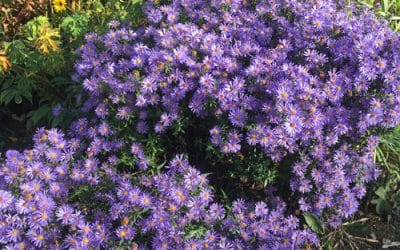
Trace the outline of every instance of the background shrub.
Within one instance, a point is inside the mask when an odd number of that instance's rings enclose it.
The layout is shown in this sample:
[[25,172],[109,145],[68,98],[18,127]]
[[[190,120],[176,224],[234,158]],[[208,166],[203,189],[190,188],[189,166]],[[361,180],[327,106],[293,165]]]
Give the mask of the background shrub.
[[[60,107],[67,111],[72,110],[80,105],[80,85],[71,81],[70,76],[73,71],[73,63],[76,59],[75,51],[82,44],[84,35],[91,30],[101,31],[107,28],[106,24],[109,20],[117,18],[123,21],[132,21],[135,25],[142,24],[143,16],[139,6],[141,2],[136,0],[124,1],[101,1],[97,0],[77,1],[56,0],[52,1],[25,1],[13,0],[0,3],[1,10],[0,14],[1,24],[0,34],[2,35],[0,48],[1,52],[0,73],[2,77],[0,81],[0,105],[9,110],[10,115],[16,113],[24,120],[28,121],[28,127],[40,125],[62,126],[67,125],[74,119],[73,112],[64,112],[59,116]],[[53,115],[53,109],[57,107]],[[56,7],[61,4],[61,8]]]

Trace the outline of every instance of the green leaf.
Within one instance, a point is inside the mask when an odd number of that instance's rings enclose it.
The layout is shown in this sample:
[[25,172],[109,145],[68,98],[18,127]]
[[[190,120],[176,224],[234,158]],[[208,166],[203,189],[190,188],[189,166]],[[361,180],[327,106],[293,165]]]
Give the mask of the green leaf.
[[310,228],[313,231],[319,234],[321,234],[323,233],[323,229],[322,225],[320,221],[316,216],[311,213],[305,212],[303,215],[307,224]]
[[183,236],[187,239],[194,238],[199,238],[204,235],[207,230],[206,226],[193,224],[184,229],[185,231],[185,236]]
[[10,100],[13,99],[14,95],[12,94],[16,92],[15,91],[13,88],[8,88],[10,89],[7,89],[1,92],[0,97],[0,103],[4,103],[7,104],[6,101],[7,96],[11,96]]
[[229,197],[228,196],[225,192],[225,191],[221,189],[221,192],[224,200],[227,202],[229,201]]
[[391,212],[392,209],[389,203],[385,200],[378,200],[376,208],[377,213],[383,215],[383,214],[387,214]]
[[35,18],[26,23],[24,26],[25,35],[27,40],[30,41],[34,40],[37,38],[37,34],[39,30],[39,28],[43,25],[50,25],[48,18],[45,16],[39,16]]
[[78,37],[84,34],[88,31],[88,19],[86,15],[77,13],[74,13],[73,15],[65,17],[62,22],[61,25],[61,29],[65,32],[73,37]]
[[375,192],[376,195],[382,199],[386,199],[386,190],[385,188],[381,186],[381,187],[378,188]]
[[332,241],[333,240],[328,240],[325,244],[323,249],[326,250],[335,250],[334,245]]
[[11,87],[14,81],[14,78],[10,78],[6,79],[4,83],[2,85],[2,90],[3,90],[7,89]]
[[52,127],[56,127],[60,124],[62,120],[61,117],[56,117],[52,120],[51,125]]
[[22,99],[21,95],[17,94],[14,98],[15,103],[17,104],[21,104],[22,103]]
[[32,94],[29,92],[21,92],[20,94],[25,98],[31,103],[32,103]]
[[392,200],[400,205],[400,190],[399,190],[392,195]]
[[52,110],[50,106],[51,105],[44,105],[42,106],[36,110],[29,112],[28,115],[29,120],[31,120],[35,125],[37,124],[50,114],[51,110]]
[[4,95],[4,104],[7,105],[12,101],[17,93],[16,90],[12,89],[12,91],[11,89],[5,97]]
[[383,9],[385,13],[388,13],[389,11],[390,5],[389,0],[383,0]]
[[372,229],[370,225],[358,223],[354,223],[356,224],[352,224],[345,227],[348,232],[352,235],[360,237],[365,237],[371,234],[372,233]]

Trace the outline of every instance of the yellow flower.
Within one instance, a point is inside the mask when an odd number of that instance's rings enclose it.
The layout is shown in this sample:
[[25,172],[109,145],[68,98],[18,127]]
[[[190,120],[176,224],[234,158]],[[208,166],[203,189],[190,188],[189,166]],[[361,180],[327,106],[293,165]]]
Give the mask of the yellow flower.
[[10,68],[11,64],[8,59],[4,51],[0,50],[0,73],[3,72],[3,73],[7,71]]
[[40,52],[44,54],[48,54],[50,52],[55,52],[59,51],[58,40],[57,40],[60,36],[59,32],[56,30],[51,29],[47,24],[43,24],[39,29],[37,33],[38,37],[35,42],[35,46]]
[[54,10],[56,11],[54,12],[61,12],[66,10],[66,0],[52,0]]

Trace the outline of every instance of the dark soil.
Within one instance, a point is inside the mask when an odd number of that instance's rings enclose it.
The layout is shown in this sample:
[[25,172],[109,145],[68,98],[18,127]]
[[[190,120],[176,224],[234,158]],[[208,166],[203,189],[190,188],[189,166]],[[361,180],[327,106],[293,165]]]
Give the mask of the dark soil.
[[[373,234],[380,243],[375,245],[373,249],[382,249],[385,244],[388,247],[385,249],[400,250],[400,246],[394,242],[400,243],[400,216],[390,215],[391,220],[385,221],[380,217],[372,214],[368,216],[371,218],[369,224],[372,226]],[[391,245],[398,245],[396,246],[389,246]]]
[[10,149],[22,150],[28,148],[32,146],[32,136],[35,131],[31,128],[27,128],[27,122],[25,114],[20,114],[16,111],[6,107],[2,107],[0,110],[0,153],[4,154],[4,152]]

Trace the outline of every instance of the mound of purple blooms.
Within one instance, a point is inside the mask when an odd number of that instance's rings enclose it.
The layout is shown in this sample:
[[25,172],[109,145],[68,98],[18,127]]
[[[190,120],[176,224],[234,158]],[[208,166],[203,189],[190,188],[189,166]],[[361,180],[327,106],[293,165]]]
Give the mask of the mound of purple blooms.
[[[161,6],[148,2],[145,7],[150,25],[143,30],[134,31],[114,23],[112,29],[104,35],[88,34],[85,45],[79,52],[83,59],[76,64],[76,79],[81,81],[91,97],[85,104],[86,110],[94,110],[100,119],[126,119],[130,114],[137,123],[137,133],[165,133],[171,125],[189,112],[206,119],[211,118],[217,122],[210,129],[210,141],[224,153],[238,153],[244,144],[260,148],[275,161],[279,162],[288,154],[297,156],[298,162],[292,166],[293,174],[290,188],[303,196],[299,201],[300,209],[320,215],[326,211],[332,226],[340,225],[340,219],[349,217],[358,209],[358,199],[365,195],[365,183],[377,178],[379,171],[373,161],[373,152],[378,139],[373,135],[385,128],[392,128],[399,123],[400,108],[399,104],[400,42],[398,35],[389,30],[386,24],[377,20],[372,14],[338,4],[334,1],[300,1],[292,0],[270,1],[196,1],[180,0]],[[155,113],[155,109],[161,114],[155,119],[136,114]]]
[[[290,188],[299,197],[297,201],[300,211],[313,213],[335,228],[357,211],[359,201],[366,192],[365,184],[377,178],[379,171],[373,160],[378,133],[400,124],[400,38],[372,15],[334,1],[309,1],[287,0],[263,1],[230,0],[205,1],[176,0],[166,6],[148,0],[145,9],[149,23],[145,28],[136,31],[115,21],[110,23],[110,31],[103,35],[91,33],[86,36],[86,44],[78,51],[82,59],[76,63],[76,80],[82,82],[88,97],[83,109],[89,117],[92,113],[96,116],[75,121],[66,138],[57,130],[40,130],[35,137],[35,147],[22,153],[8,151],[0,169],[0,244],[12,249],[25,247],[82,249],[149,242],[154,249],[234,249],[247,248],[274,249],[298,249],[302,246],[319,244],[313,233],[299,229],[298,218],[285,214],[285,201],[269,196],[269,203],[236,201],[231,206],[213,201],[213,193],[205,177],[179,155],[160,172],[148,167],[155,163],[146,154],[147,149],[139,143],[127,144],[126,133],[135,138],[167,134],[173,125],[190,114],[215,122],[210,128],[210,143],[224,154],[235,154],[249,148],[260,149],[276,163],[290,155],[298,159],[291,167]],[[119,171],[115,167],[122,152],[130,151],[138,169]],[[134,122],[134,127],[122,126]]]
[[[298,229],[299,221],[295,216],[284,217],[285,204],[277,199],[272,208],[262,201],[250,204],[240,200],[235,201],[230,209],[226,210],[223,205],[213,201],[214,194],[210,188],[206,177],[190,165],[183,155],[178,155],[166,167],[167,171],[151,175],[147,173],[135,178],[130,174],[119,174],[114,170],[115,156],[111,156],[101,163],[97,157],[82,157],[80,150],[84,150],[77,139],[66,139],[57,129],[47,130],[40,129],[35,136],[35,148],[20,153],[13,150],[8,151],[0,169],[0,246],[5,249],[81,249],[108,248],[123,243],[130,244],[140,235],[151,235],[150,244],[153,249],[243,249],[253,245],[266,249],[287,249],[298,248],[302,245],[319,242],[312,233]],[[91,192],[85,199],[75,199],[76,190]],[[197,229],[196,237],[188,235],[188,228]],[[139,246],[146,248],[145,242],[138,242]],[[136,153],[142,154],[138,147]]]

